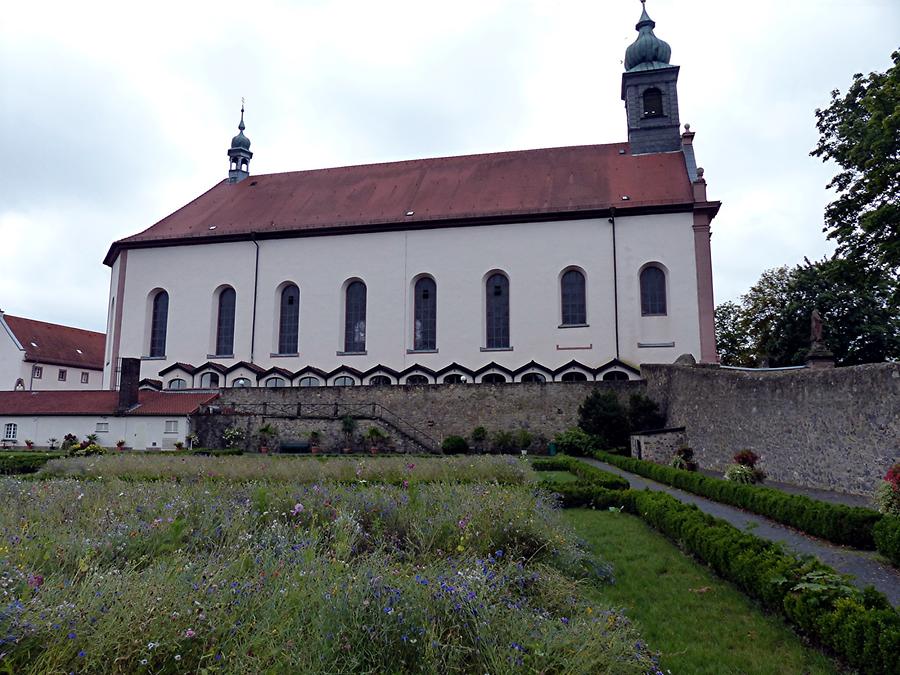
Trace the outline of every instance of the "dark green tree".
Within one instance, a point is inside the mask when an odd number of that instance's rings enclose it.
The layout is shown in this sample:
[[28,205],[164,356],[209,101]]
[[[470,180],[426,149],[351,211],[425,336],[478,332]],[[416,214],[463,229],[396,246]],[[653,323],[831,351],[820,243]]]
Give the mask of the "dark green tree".
[[615,393],[611,391],[594,390],[586,398],[579,408],[579,427],[587,433],[595,437],[600,447],[609,449],[627,446],[628,442],[629,426],[628,415]]
[[745,314],[742,306],[732,301],[721,302],[715,309],[716,343],[721,364],[728,366],[734,366],[751,367],[756,365],[756,352],[749,326],[745,320]]
[[840,254],[866,260],[868,264],[883,268],[896,279],[900,265],[900,49],[892,54],[893,66],[883,73],[856,74],[846,94],[842,96],[838,90],[833,90],[829,107],[816,110],[817,126],[820,136],[818,146],[810,153],[824,161],[833,160],[841,169],[827,186],[837,192],[837,199],[828,205],[825,212],[825,230],[829,238],[837,240]]

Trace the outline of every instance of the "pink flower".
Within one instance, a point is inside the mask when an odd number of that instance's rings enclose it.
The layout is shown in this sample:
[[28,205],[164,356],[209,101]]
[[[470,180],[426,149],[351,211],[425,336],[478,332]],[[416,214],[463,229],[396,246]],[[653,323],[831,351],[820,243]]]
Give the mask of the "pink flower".
[[302,504],[300,503],[296,503],[291,511],[292,515],[296,516],[303,512],[304,508]]
[[33,574],[29,574],[27,581],[28,586],[34,589],[39,588],[43,584],[44,580],[43,575]]
[[185,631],[184,635],[186,638],[190,638],[194,637],[196,633],[195,632],[194,630],[189,628]]
[[409,487],[409,481],[407,480],[403,480],[402,485],[403,488],[405,489]]

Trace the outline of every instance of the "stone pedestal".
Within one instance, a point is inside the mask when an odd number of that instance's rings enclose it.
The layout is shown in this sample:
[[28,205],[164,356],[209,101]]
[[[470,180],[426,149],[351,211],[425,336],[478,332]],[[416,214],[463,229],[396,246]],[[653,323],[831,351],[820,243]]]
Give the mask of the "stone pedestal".
[[827,347],[823,341],[814,341],[807,355],[806,364],[809,369],[826,369],[835,367],[834,355]]

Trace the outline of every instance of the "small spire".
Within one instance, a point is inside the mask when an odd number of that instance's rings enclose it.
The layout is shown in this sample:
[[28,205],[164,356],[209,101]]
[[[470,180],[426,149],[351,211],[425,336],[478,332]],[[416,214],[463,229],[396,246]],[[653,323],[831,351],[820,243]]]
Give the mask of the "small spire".
[[634,43],[627,48],[624,63],[626,71],[639,70],[650,70],[668,67],[671,54],[671,48],[667,43],[656,36],[653,31],[656,25],[647,12],[645,0],[641,0],[642,6],[642,13],[639,21],[635,27],[639,34]]
[[245,126],[243,116],[244,118],[244,108],[243,97],[242,99],[241,116],[239,125],[238,126],[239,130],[243,132],[246,127]]
[[642,6],[642,14],[639,21],[636,25],[636,30],[640,31],[644,26],[648,26],[652,29],[655,28],[655,23],[649,16],[646,9],[646,0],[641,0]]

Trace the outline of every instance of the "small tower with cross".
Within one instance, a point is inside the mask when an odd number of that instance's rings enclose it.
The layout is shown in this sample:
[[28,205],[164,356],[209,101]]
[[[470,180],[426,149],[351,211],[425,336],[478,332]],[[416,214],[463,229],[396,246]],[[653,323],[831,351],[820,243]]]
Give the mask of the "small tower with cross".
[[239,132],[231,141],[231,146],[227,153],[229,160],[229,168],[228,177],[229,183],[237,183],[249,177],[249,163],[253,153],[249,150],[250,146],[250,140],[244,134],[245,125],[244,122],[244,106],[242,99],[241,116],[240,122],[238,126]]

